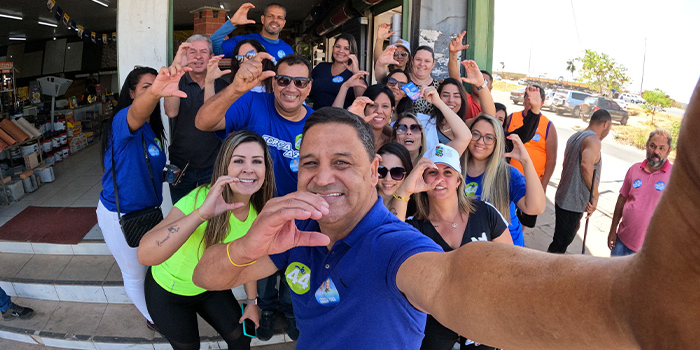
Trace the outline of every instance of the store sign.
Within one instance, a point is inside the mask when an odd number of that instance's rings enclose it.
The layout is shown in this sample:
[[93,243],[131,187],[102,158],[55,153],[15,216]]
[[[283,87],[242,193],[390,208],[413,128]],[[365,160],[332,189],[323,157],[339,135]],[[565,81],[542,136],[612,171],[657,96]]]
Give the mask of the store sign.
[[13,62],[0,62],[0,69],[12,69],[13,67]]

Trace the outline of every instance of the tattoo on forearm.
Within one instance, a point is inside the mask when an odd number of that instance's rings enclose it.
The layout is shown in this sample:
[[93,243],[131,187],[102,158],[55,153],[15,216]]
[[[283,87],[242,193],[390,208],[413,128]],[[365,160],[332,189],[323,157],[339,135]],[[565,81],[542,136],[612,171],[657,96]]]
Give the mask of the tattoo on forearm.
[[180,229],[177,225],[173,225],[166,230],[168,230],[168,234],[162,241],[156,240],[156,244],[159,246],[160,246],[170,238],[172,233],[178,232]]

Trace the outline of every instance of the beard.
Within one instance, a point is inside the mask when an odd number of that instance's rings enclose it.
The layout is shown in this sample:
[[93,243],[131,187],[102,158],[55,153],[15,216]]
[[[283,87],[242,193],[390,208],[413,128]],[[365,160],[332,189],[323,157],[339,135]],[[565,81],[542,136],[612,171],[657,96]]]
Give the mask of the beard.
[[661,167],[665,162],[667,160],[655,154],[651,154],[653,155],[647,157],[647,161],[650,167],[655,168]]

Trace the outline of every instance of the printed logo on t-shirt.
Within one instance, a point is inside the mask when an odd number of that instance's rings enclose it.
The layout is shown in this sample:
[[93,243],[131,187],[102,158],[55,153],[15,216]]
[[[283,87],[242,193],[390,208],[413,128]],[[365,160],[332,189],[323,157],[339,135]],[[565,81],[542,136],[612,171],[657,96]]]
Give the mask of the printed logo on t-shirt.
[[337,289],[334,283],[330,277],[323,282],[316,292],[315,295],[316,300],[323,306],[333,306],[339,303],[340,297]]
[[331,80],[335,83],[342,83],[344,80],[345,79],[341,76],[336,76]]
[[537,133],[536,132],[532,138],[533,139],[531,140],[536,142],[540,140],[541,138],[539,134]]
[[482,232],[482,233],[481,237],[471,237],[471,241],[473,242],[478,241],[488,241],[488,240],[487,236],[485,232]]
[[300,158],[296,157],[291,161],[290,162],[290,170],[291,170],[296,173],[297,171],[298,173],[299,165],[299,159]]
[[158,148],[162,150],[163,148],[161,142],[158,138],[154,138],[154,141],[158,147]]
[[295,137],[295,149],[298,150],[300,149],[300,147],[302,139],[302,134],[300,134]]
[[291,142],[288,142],[269,135],[262,135],[263,139],[265,140],[268,147],[277,149],[281,152],[283,152],[282,156],[291,160],[299,156],[298,150],[294,150]]
[[665,183],[662,181],[658,181],[655,185],[655,189],[658,191],[663,191],[665,188]]
[[150,144],[148,147],[148,153],[153,157],[158,157],[160,154],[159,146],[158,148],[155,144]]
[[286,53],[282,50],[280,49],[277,54],[277,55],[279,58],[283,58],[285,55],[286,57]]
[[633,182],[632,187],[634,188],[638,188],[642,186],[642,181],[641,179],[637,179]]
[[478,183],[474,182],[470,182],[465,185],[465,193],[467,197],[472,197],[472,196],[476,195],[478,188]]
[[287,268],[285,272],[285,277],[291,290],[300,295],[304,294],[310,290],[309,286],[310,282],[310,269],[305,265],[301,263],[297,262],[292,262]]

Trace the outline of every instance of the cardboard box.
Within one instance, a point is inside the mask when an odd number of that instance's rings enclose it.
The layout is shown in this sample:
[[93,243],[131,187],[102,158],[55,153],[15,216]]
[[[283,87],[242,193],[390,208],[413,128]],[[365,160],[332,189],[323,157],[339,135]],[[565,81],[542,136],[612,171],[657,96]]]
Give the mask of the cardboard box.
[[25,165],[27,169],[32,169],[36,168],[39,164],[38,152],[33,152],[23,157],[25,158],[24,159]]

